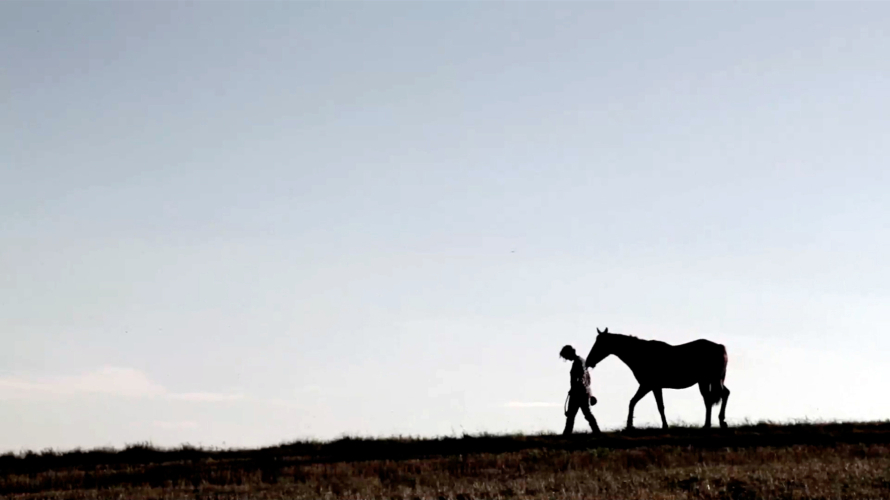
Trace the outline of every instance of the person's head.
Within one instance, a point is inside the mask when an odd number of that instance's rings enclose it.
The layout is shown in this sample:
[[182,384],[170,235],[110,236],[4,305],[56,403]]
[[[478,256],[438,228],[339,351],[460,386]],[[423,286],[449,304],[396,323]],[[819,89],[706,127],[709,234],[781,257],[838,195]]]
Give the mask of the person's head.
[[567,345],[562,348],[560,352],[560,356],[566,360],[574,360],[576,357],[576,353],[573,347],[569,345]]

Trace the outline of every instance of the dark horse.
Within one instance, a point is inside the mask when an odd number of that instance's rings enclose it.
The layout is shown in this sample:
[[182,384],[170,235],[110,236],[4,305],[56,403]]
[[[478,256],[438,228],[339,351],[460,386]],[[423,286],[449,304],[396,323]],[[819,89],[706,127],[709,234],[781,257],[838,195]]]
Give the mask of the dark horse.
[[629,367],[640,385],[630,402],[627,427],[633,429],[633,414],[636,403],[651,391],[655,396],[663,427],[669,427],[665,418],[662,388],[683,389],[698,383],[706,408],[705,428],[711,427],[711,408],[723,400],[719,415],[720,426],[726,428],[725,415],[726,404],[730,391],[723,385],[728,360],[726,350],[723,345],[702,339],[676,346],[659,341],[644,340],[631,336],[619,334],[610,334],[607,327],[602,333],[597,328],[598,336],[586,360],[586,367],[591,368],[608,356],[614,354]]

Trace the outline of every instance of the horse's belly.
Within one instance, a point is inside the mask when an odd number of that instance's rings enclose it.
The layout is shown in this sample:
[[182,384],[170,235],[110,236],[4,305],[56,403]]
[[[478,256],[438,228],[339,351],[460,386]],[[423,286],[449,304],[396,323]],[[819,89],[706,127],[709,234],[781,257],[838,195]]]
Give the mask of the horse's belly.
[[678,389],[682,389],[690,387],[698,383],[699,379],[693,376],[679,376],[675,375],[670,377],[637,377],[641,385],[655,388]]
[[684,370],[674,370],[665,372],[669,374],[661,378],[658,385],[664,388],[677,389],[682,389],[690,387],[698,383],[701,377],[697,376],[695,373],[687,372]]
[[661,387],[665,389],[685,389],[698,383],[702,377],[696,370],[690,370],[687,366],[668,365],[661,366],[647,374],[650,378],[649,383],[654,387]]
[[683,389],[688,388],[696,384],[699,381],[692,379],[689,380],[685,379],[669,381],[662,387],[672,389]]

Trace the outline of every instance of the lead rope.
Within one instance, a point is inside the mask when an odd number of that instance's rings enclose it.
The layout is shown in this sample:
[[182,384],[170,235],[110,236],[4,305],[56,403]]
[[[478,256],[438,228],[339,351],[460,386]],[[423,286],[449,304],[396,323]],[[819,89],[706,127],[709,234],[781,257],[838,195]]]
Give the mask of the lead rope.
[[569,391],[566,398],[564,405],[564,415],[567,416],[568,416],[568,408],[569,402],[571,395],[571,391]]

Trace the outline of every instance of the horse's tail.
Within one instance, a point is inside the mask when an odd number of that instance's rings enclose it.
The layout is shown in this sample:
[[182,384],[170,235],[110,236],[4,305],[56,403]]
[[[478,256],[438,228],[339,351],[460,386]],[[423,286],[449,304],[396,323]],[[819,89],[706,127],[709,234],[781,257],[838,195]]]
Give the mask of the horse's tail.
[[719,371],[719,378],[713,381],[709,385],[709,392],[708,403],[712,406],[719,404],[724,396],[724,383],[728,361],[727,352],[724,345],[719,345],[722,352],[722,360],[721,367]]

